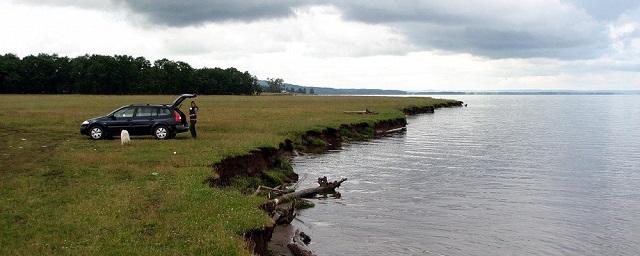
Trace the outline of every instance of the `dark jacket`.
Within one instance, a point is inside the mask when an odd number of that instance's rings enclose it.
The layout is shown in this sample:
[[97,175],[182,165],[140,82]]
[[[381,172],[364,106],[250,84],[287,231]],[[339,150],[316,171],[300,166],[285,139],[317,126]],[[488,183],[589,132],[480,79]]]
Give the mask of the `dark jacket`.
[[200,109],[197,107],[190,107],[189,110],[189,114],[190,120],[197,120],[197,111]]

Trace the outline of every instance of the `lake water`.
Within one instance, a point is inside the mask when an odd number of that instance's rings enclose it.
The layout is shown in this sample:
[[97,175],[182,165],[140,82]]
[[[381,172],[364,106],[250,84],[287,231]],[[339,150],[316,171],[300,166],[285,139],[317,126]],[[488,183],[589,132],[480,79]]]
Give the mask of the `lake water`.
[[640,96],[568,96],[441,96],[462,100],[470,105],[465,108],[439,109],[436,113],[410,117],[407,132],[368,142],[345,145],[343,150],[321,155],[307,155],[295,159],[295,169],[304,179],[302,187],[312,186],[317,177],[326,175],[331,179],[348,178],[341,188],[342,199],[316,200],[316,207],[302,212],[295,224],[312,237],[311,248],[320,255],[640,255]]

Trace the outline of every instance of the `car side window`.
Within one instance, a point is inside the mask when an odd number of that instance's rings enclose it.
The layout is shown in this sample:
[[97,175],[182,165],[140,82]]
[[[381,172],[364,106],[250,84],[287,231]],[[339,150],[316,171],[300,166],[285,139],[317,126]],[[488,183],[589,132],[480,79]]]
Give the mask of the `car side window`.
[[136,117],[152,117],[157,116],[157,108],[149,107],[139,107],[136,113]]
[[128,108],[124,108],[115,112],[114,115],[117,118],[129,118],[133,117],[135,108],[129,107]]
[[160,111],[159,115],[162,116],[167,116],[171,114],[170,110],[166,108],[161,108]]

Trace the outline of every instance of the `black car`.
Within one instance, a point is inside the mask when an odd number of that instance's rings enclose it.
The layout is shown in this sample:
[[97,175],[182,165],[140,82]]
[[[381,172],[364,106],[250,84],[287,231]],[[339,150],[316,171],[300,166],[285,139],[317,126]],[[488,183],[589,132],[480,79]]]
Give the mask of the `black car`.
[[182,94],[171,104],[133,104],[119,108],[107,115],[86,120],[81,124],[80,133],[86,135],[95,140],[119,136],[122,130],[127,130],[130,135],[152,135],[157,139],[161,139],[174,138],[177,133],[186,132],[189,128],[185,115],[179,108],[184,99],[197,97],[195,94]]

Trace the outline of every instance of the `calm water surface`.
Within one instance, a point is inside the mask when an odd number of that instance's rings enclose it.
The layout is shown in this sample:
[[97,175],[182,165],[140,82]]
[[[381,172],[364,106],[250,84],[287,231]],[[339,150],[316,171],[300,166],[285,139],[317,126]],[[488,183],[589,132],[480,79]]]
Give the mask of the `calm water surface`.
[[435,114],[410,117],[407,132],[369,142],[346,145],[343,150],[328,154],[299,157],[295,161],[295,169],[304,179],[303,186],[312,186],[318,176],[350,178],[341,189],[342,199],[316,201],[317,206],[301,213],[299,227],[312,236],[311,248],[321,255],[640,255],[640,96],[442,96],[464,100],[470,107],[437,110]]

